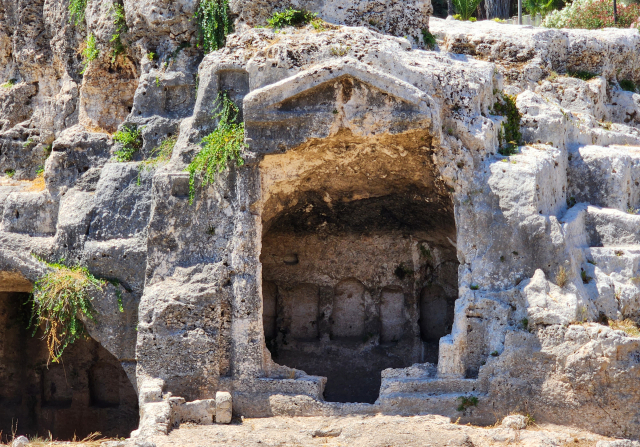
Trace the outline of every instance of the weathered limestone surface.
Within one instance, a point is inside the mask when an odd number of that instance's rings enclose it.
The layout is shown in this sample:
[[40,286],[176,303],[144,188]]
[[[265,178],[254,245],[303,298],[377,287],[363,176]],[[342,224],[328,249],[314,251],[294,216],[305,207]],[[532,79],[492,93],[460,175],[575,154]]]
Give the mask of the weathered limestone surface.
[[[66,1],[0,1],[0,77],[17,80],[13,88],[0,88],[0,292],[27,292],[49,269],[32,255],[84,265],[97,276],[116,281],[95,294],[96,322],[85,321],[90,335],[116,359],[137,391],[140,408],[139,444],[182,423],[228,423],[232,414],[250,417],[367,414],[439,414],[466,422],[490,423],[515,411],[532,414],[536,420],[571,425],[615,436],[640,437],[640,340],[605,323],[640,318],[640,162],[640,95],[620,90],[618,80],[640,81],[640,34],[633,30],[548,30],[486,22],[475,24],[429,18],[430,2],[343,1],[231,2],[238,32],[228,36],[226,48],[203,57],[197,48],[193,1],[124,0],[126,52],[112,60],[113,11],[106,2],[90,0],[83,27],[69,24]],[[214,114],[220,92],[227,92],[241,111],[245,127],[244,166],[230,165],[206,188],[197,183],[192,204],[186,168],[217,124]],[[498,152],[504,117],[493,114],[501,91],[516,96],[523,142],[516,155],[504,156]],[[275,10],[288,5],[309,9],[334,25],[321,32],[310,26],[277,31],[259,27]],[[123,123],[140,125],[144,144],[130,163],[117,163],[112,133]],[[167,137],[178,139],[169,163],[146,169],[141,165]],[[76,51],[89,32],[95,35],[101,54],[84,70]],[[370,400],[340,393],[349,367]],[[439,42],[432,52],[421,47],[421,30],[428,26]],[[564,75],[580,69],[599,75],[588,82]],[[44,188],[33,182],[40,167],[44,168]],[[515,430],[522,420],[505,423]]]

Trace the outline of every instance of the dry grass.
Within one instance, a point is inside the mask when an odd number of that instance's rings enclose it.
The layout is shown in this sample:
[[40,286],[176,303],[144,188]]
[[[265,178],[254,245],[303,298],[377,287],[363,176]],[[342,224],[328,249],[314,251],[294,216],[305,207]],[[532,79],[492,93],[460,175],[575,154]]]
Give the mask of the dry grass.
[[26,191],[31,192],[39,192],[45,190],[46,186],[44,176],[41,172],[34,180],[26,182],[30,185],[26,188]]
[[[74,436],[74,439],[70,441],[59,441],[55,440],[54,441],[50,433],[48,438],[34,437],[29,438],[28,447],[46,447],[55,446],[88,447],[100,447],[104,441],[116,441],[116,439],[102,437],[101,433],[95,432],[80,440]],[[7,447],[11,446],[12,441],[17,437],[14,433],[11,440],[8,440]],[[6,444],[0,444],[0,447],[4,447]]]
[[559,267],[556,273],[556,283],[559,287],[563,288],[566,284],[568,281],[568,273],[564,266],[559,266]]
[[609,320],[609,327],[615,330],[619,330],[624,332],[628,335],[632,337],[640,337],[640,329],[637,323],[630,319],[623,320]]

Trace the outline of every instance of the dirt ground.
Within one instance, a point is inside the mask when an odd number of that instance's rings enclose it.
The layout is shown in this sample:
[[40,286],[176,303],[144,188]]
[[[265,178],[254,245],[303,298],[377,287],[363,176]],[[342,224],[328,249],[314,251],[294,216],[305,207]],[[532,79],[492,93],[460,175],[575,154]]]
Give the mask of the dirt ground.
[[[33,440],[28,446],[35,447],[71,446],[79,447],[114,447],[323,447],[483,447],[487,446],[560,447],[623,447],[609,444],[613,439],[575,428],[548,424],[538,425],[533,423],[523,430],[515,430],[499,426],[481,427],[451,423],[448,418],[433,415],[408,417],[376,415],[370,416],[288,418],[280,417],[257,419],[236,419],[229,425],[200,426],[187,424],[171,431],[168,436],[160,436],[143,440],[112,440],[102,443],[94,439],[89,442],[54,442],[41,439]],[[640,447],[640,443],[623,444],[629,447]]]
[[182,426],[165,437],[157,437],[152,440],[156,447],[207,447],[212,446],[241,447],[310,447],[314,446],[331,447],[347,446],[352,447],[425,447],[456,446],[468,447],[495,446],[571,446],[580,447],[595,446],[599,441],[612,440],[586,431],[561,426],[532,424],[525,430],[516,430],[498,427],[488,428],[453,424],[446,418],[439,416],[422,416],[408,417],[372,416],[290,418],[247,419],[234,421],[231,425],[195,426]]

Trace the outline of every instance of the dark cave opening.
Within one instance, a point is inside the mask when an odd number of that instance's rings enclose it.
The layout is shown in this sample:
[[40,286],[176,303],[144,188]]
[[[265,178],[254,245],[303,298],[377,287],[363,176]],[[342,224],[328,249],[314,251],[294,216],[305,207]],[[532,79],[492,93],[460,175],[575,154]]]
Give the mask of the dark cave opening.
[[458,260],[455,246],[456,230],[452,204],[409,185],[386,195],[353,200],[327,201],[325,192],[311,191],[298,194],[294,205],[280,212],[266,224],[262,242],[263,290],[263,321],[267,346],[275,363],[302,370],[309,374],[328,377],[324,395],[326,401],[374,403],[378,396],[382,371],[387,368],[400,368],[423,362],[437,363],[439,338],[451,333],[455,300],[458,294]]
[[29,293],[0,293],[0,397],[0,430],[6,438],[14,431],[19,435],[48,437],[49,432],[54,439],[63,440],[81,439],[92,433],[98,432],[107,437],[128,437],[133,429],[137,429],[139,417],[137,395],[134,388],[118,360],[97,342],[91,338],[79,340],[67,347],[59,363],[48,363],[48,350],[40,328],[33,338],[33,329],[28,329],[30,312]]

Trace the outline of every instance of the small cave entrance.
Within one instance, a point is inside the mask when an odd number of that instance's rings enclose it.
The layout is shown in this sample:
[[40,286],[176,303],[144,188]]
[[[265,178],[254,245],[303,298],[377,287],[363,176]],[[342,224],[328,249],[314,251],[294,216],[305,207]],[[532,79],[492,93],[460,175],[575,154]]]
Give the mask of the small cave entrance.
[[66,348],[60,362],[47,365],[48,351],[40,329],[32,338],[32,329],[27,329],[30,313],[29,294],[0,292],[0,395],[0,430],[6,437],[17,427],[17,434],[21,435],[46,437],[50,433],[56,440],[71,440],[75,437],[81,439],[94,432],[99,432],[106,437],[127,437],[138,425],[139,416],[137,396],[134,388],[118,360],[93,339],[79,340]]
[[[340,162],[347,159],[326,155],[322,162],[315,161],[313,172],[297,176],[296,182],[268,184],[270,178],[280,179],[288,176],[268,171],[272,167],[302,166],[310,161],[282,159],[276,163],[264,162],[262,176],[263,192],[269,192],[264,208],[261,258],[264,332],[267,347],[276,363],[328,378],[323,397],[328,401],[374,403],[379,395],[382,370],[389,368],[401,368],[424,362],[437,363],[439,339],[451,332],[458,289],[458,260],[455,246],[456,230],[452,201],[446,190],[439,188],[426,154],[397,160],[372,157],[369,149],[366,158],[348,157],[349,170]],[[415,168],[421,172],[418,178],[407,178],[406,169]]]

